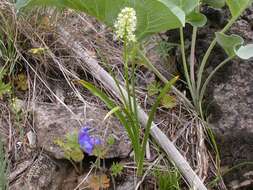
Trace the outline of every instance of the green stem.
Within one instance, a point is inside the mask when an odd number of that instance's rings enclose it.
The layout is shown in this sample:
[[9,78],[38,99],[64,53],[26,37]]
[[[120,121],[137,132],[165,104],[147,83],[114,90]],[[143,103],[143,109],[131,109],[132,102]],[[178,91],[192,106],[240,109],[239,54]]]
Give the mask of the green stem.
[[131,96],[129,81],[128,65],[128,54],[127,45],[127,41],[125,38],[124,43],[123,51],[124,53],[123,57],[124,67],[124,72],[125,82],[127,93],[127,104],[129,105],[125,105],[130,112],[131,115],[132,111]]
[[[201,86],[201,82],[203,74],[204,69],[208,59],[211,53],[211,52],[216,44],[217,40],[216,36],[213,41],[211,43],[203,58],[202,62],[201,62],[199,70],[197,76],[197,92],[199,93]],[[220,33],[225,33],[232,25],[237,19],[240,15],[241,13],[240,11],[240,14],[239,14],[231,19],[227,24],[222,30]]]
[[[137,163],[139,162],[139,155],[141,150],[139,138],[139,123],[140,122],[136,121],[136,117],[134,109],[135,109],[134,107],[136,103],[135,90],[134,86],[132,86],[132,91],[131,91],[130,87],[129,78],[129,69],[128,65],[129,59],[129,51],[127,41],[125,38],[124,43],[124,56],[123,54],[124,68],[125,82],[127,93],[127,101],[126,110],[129,114],[128,116],[130,120],[131,118],[132,124],[130,130],[132,131],[133,137],[132,143],[134,148],[135,156]],[[133,98],[130,93],[133,92]],[[132,74],[133,76],[134,74],[134,69]],[[135,66],[131,65],[133,66],[132,68]],[[133,83],[135,82],[133,81],[132,81]]]
[[[194,100],[194,95],[192,85],[190,80],[188,68],[186,58],[185,51],[184,38],[183,29],[181,26],[180,30],[180,34],[181,50],[182,58],[184,70],[185,77],[187,82],[188,87],[190,91],[191,96],[193,99]],[[194,103],[194,105],[196,105],[195,102]]]
[[227,63],[231,60],[233,59],[233,57],[229,57],[226,59],[217,66],[210,74],[204,83],[201,89],[199,98],[199,102],[201,105],[204,95],[204,94],[206,90],[206,88],[212,78],[217,71]]
[[[140,55],[142,59],[145,63],[144,63],[150,70],[154,72],[159,79],[165,83],[169,82],[168,81],[154,66],[144,54],[142,51],[143,50],[138,49],[138,54]],[[177,87],[172,86],[172,89],[175,94],[179,97],[191,108],[193,108],[193,105],[192,104],[186,96],[176,88]]]
[[191,47],[190,62],[190,77],[192,85],[193,90],[195,97],[193,98],[196,98],[196,90],[195,75],[194,67],[195,65],[195,48],[196,44],[197,32],[197,27],[193,27],[193,31],[192,38]]
[[173,84],[177,81],[178,77],[174,77],[171,81],[168,81],[163,89],[157,98],[155,102],[152,107],[148,117],[148,119],[145,130],[143,141],[141,146],[141,150],[140,159],[137,166],[137,176],[141,176],[143,171],[143,165],[144,161],[145,153],[146,146],[148,141],[150,132],[152,125],[153,120],[156,112],[157,108],[159,105],[162,99],[168,92],[171,88],[172,84]]

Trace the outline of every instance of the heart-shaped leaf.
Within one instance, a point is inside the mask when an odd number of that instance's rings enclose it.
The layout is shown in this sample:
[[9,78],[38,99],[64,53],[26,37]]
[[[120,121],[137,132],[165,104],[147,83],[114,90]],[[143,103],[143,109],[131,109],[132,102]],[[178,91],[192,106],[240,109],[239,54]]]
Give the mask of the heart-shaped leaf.
[[[70,8],[76,10],[85,12],[95,17],[107,25],[112,27],[120,11],[125,7],[131,7],[135,9],[137,16],[137,28],[136,35],[138,39],[140,39],[150,34],[163,31],[165,30],[178,28],[184,26],[185,22],[185,14],[183,10],[173,2],[176,0],[18,0],[15,6],[19,9],[23,7],[39,5],[54,6],[62,8]],[[195,2],[196,0],[190,0]]]
[[220,44],[228,55],[230,57],[238,56],[239,58],[244,59],[249,59],[253,57],[253,44],[250,44],[243,46],[244,41],[240,36],[236,35],[226,35],[222,33],[216,33],[217,42]]
[[216,8],[221,8],[225,6],[226,2],[225,0],[202,0],[202,3],[206,4],[211,7]]
[[242,46],[237,50],[236,55],[242,59],[249,59],[253,57],[253,44],[247,44],[249,45]]
[[237,35],[229,35],[231,36],[222,33],[216,32],[216,37],[217,41],[219,44],[225,51],[228,55],[230,57],[232,57],[236,55],[236,52],[238,49],[244,42],[243,38]]
[[190,13],[188,16],[187,14],[186,21],[189,23],[193,26],[198,27],[202,27],[206,24],[207,20],[206,16],[201,13],[197,12],[194,12]]
[[252,0],[226,0],[226,2],[229,8],[232,15],[232,17],[236,17],[240,16],[240,15],[252,2]]

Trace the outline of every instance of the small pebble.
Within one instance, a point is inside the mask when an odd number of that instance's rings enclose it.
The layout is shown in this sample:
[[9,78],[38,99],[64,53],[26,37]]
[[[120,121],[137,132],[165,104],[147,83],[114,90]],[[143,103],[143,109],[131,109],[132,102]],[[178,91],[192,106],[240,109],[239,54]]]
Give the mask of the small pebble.
[[26,134],[30,147],[32,148],[36,147],[36,136],[34,132],[30,131]]

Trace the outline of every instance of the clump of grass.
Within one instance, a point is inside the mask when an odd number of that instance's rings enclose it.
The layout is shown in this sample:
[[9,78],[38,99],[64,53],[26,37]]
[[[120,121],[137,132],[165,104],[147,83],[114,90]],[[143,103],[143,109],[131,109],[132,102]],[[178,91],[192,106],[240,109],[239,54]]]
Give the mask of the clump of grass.
[[12,73],[16,64],[18,60],[18,56],[15,45],[17,38],[17,33],[15,23],[16,18],[14,16],[12,7],[6,2],[5,1],[0,3],[1,6],[2,4],[2,9],[0,6],[0,23],[1,21],[0,29],[0,66],[2,61],[4,66],[8,69],[9,73]]
[[179,170],[173,169],[168,171],[163,171],[157,170],[155,173],[155,175],[158,187],[159,190],[180,190],[180,175],[178,171]]
[[8,164],[6,156],[4,151],[4,147],[1,138],[0,140],[0,190],[4,190],[8,189],[8,180],[7,176],[8,170]]

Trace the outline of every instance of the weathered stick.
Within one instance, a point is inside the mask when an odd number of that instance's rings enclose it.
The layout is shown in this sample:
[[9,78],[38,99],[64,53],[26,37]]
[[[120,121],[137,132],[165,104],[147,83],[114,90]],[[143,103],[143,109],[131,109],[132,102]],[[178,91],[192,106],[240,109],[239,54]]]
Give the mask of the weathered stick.
[[[92,58],[82,46],[79,42],[73,40],[68,32],[63,28],[59,26],[59,32],[61,36],[61,40],[63,44],[67,46],[71,49],[82,59],[93,76],[98,80],[118,98],[122,99],[120,91],[118,88],[116,83],[110,74],[101,67],[96,59]],[[170,159],[174,162],[192,188],[199,190],[207,190],[207,189],[201,180],[193,170],[189,164],[185,159],[180,153],[174,145],[160,129],[152,122],[151,135],[163,149],[167,154]],[[138,117],[142,125],[145,126],[148,120],[148,117],[144,110],[138,107]],[[126,97],[127,93],[125,89],[121,86],[124,96]]]

